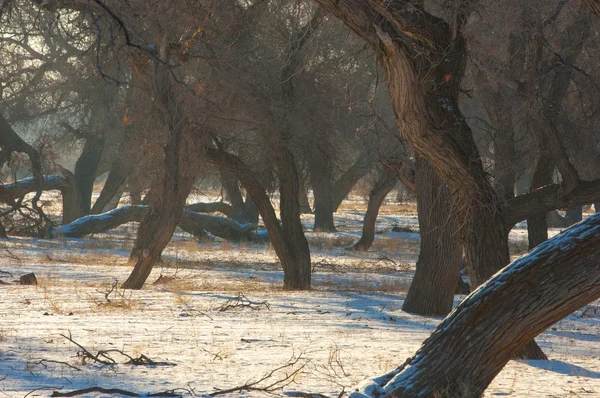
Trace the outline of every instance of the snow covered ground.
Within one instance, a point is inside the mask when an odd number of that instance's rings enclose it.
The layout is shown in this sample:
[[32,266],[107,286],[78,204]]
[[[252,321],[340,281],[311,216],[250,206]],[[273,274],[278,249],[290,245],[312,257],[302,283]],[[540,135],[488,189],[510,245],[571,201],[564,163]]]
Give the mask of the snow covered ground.
[[[250,383],[289,363],[255,387],[261,388],[292,375],[282,393],[301,391],[336,397],[363,379],[390,370],[415,352],[441,319],[411,315],[400,310],[413,273],[419,246],[418,233],[389,231],[396,224],[408,231],[418,229],[415,214],[382,214],[374,247],[366,255],[346,251],[342,248],[358,238],[362,213],[350,210],[336,215],[341,232],[334,234],[306,233],[313,252],[313,292],[289,292],[281,290],[282,273],[272,249],[267,245],[220,242],[197,243],[188,236],[179,232],[163,257],[165,265],[156,267],[142,291],[111,290],[115,281],[124,281],[131,269],[126,260],[136,230],[131,225],[109,234],[84,239],[46,240],[12,238],[4,244],[0,270],[11,273],[0,275],[5,282],[32,271],[38,276],[38,286],[0,285],[0,396],[49,396],[54,390],[67,391],[95,386],[145,393],[174,390],[186,396],[201,395]],[[511,361],[489,388],[485,396],[600,397],[600,303],[593,303],[553,326],[537,339],[551,361]],[[98,364],[77,355],[83,350],[74,341],[94,355],[100,350],[117,350],[136,358],[143,355],[163,365],[127,365],[128,358],[115,351],[107,353],[116,364]],[[511,243],[516,253],[523,253],[526,236],[522,228],[511,233]],[[265,396],[265,392],[233,392],[227,396]],[[239,292],[252,302],[236,302]],[[312,216],[305,216],[306,226],[310,225]]]

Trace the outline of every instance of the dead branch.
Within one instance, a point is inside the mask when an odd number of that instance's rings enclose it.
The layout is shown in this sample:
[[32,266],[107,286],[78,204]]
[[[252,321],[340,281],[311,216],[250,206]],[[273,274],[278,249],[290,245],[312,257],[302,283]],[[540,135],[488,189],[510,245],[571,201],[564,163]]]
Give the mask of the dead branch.
[[[231,388],[216,391],[208,395],[210,396],[214,396],[227,394],[235,392],[248,391],[254,391],[272,393],[285,387],[295,382],[295,376],[306,367],[308,361],[305,362],[297,368],[294,369],[302,357],[302,353],[296,357],[294,354],[287,363],[274,369],[256,381],[250,381],[243,385]],[[284,375],[280,378],[273,381],[270,381],[276,373],[281,371],[285,371]],[[286,373],[289,369],[293,369],[290,373]]]
[[258,302],[254,302],[250,300],[241,292],[239,292],[237,297],[229,300],[217,309],[221,312],[226,311],[232,309],[241,309],[248,308],[252,310],[260,310],[261,306],[265,306],[270,311],[270,304],[266,301]]
[[82,371],[79,368],[66,362],[54,360],[45,359],[41,358],[33,365],[39,365],[45,368],[46,370],[47,366],[46,363],[52,363],[61,364],[66,366],[72,369],[78,371]]
[[133,357],[126,353],[118,349],[102,350],[98,351],[96,356],[80,344],[73,340],[72,336],[70,332],[68,337],[63,334],[60,335],[79,347],[81,351],[77,352],[77,356],[81,358],[83,363],[85,364],[86,360],[90,360],[96,363],[112,366],[120,364],[109,354],[116,353],[128,359],[128,361],[122,364],[127,364],[139,366],[176,366],[175,363],[160,361],[155,361],[143,354],[138,357]]
[[51,397],[72,397],[81,395],[85,395],[90,393],[97,392],[105,394],[119,394],[131,397],[181,397],[183,394],[176,393],[175,390],[167,390],[162,392],[146,394],[141,394],[125,390],[115,388],[111,389],[102,388],[102,387],[95,386],[84,389],[75,390],[68,392],[63,393],[56,391],[52,393]]

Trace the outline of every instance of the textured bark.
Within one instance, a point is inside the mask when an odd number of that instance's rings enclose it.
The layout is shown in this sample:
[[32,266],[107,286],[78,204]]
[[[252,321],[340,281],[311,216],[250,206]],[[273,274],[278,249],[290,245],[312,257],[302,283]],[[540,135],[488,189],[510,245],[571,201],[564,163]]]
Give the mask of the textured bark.
[[508,239],[501,201],[488,180],[472,133],[458,107],[461,80],[464,74],[465,56],[465,44],[460,32],[460,27],[468,15],[457,15],[457,26],[452,27],[440,18],[428,13],[417,5],[406,7],[400,2],[385,2],[381,0],[316,0],[319,4],[341,20],[374,48],[385,73],[387,86],[399,131],[407,143],[436,170],[438,174],[451,188],[455,205],[457,220],[464,245],[467,268],[473,285],[478,286],[509,262]]
[[397,179],[395,174],[387,168],[385,168],[382,174],[370,192],[367,208],[363,224],[361,238],[356,243],[349,247],[349,249],[359,251],[368,251],[374,240],[376,221],[380,207],[388,193],[395,187]]
[[514,197],[514,191],[516,176],[514,166],[515,162],[514,131],[512,121],[512,103],[507,101],[506,98],[498,93],[491,93],[491,105],[488,109],[488,114],[495,126],[494,143],[494,187],[496,191],[501,198],[508,199]]
[[529,341],[555,323],[574,311],[600,297],[600,219],[600,215],[594,215],[559,235],[543,243],[526,256],[515,261],[464,300],[436,329],[414,356],[396,370],[368,382],[361,387],[363,395],[353,394],[354,397],[364,396],[375,397],[391,396],[406,397],[428,396],[459,397],[479,397],[508,361]]
[[120,160],[115,160],[112,165],[102,190],[99,196],[91,209],[91,214],[99,214],[104,212],[106,207],[113,198],[123,192],[123,188],[126,182],[128,175],[127,170]]
[[462,266],[462,248],[458,240],[456,219],[453,215],[455,212],[448,188],[429,164],[418,157],[417,164],[417,202],[419,225],[421,240],[420,251],[415,274],[402,309],[408,312],[431,316],[446,316],[452,309],[454,295]]

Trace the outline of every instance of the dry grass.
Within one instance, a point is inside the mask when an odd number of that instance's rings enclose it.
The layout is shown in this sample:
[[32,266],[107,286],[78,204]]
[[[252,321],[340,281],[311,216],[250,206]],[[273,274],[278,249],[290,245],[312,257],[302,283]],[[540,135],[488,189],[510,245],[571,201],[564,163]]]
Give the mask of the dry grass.
[[[379,209],[379,214],[386,215],[416,215],[417,211],[416,202],[394,203],[396,202],[384,202]],[[343,201],[339,207],[337,212],[366,212],[367,208],[367,202],[361,201]]]

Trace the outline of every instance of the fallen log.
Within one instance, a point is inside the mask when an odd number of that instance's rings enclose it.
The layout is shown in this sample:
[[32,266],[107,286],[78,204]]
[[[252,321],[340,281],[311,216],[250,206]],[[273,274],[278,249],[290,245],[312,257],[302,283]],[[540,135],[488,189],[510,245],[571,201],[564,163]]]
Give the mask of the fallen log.
[[[118,208],[102,214],[84,216],[68,224],[53,228],[50,234],[51,238],[62,237],[77,238],[96,233],[102,233],[129,222],[140,222],[148,210],[148,206],[135,206],[131,205]],[[233,220],[223,217],[207,215],[191,211],[186,208],[178,225],[183,230],[195,236],[201,236],[205,230],[215,236],[228,240],[237,241],[245,240],[256,241],[264,241],[264,234],[252,230],[252,224],[240,224]]]
[[[8,204],[12,206],[16,201],[28,194],[37,192],[38,188],[38,181],[32,177],[22,179],[12,183],[0,185],[0,202]],[[69,182],[64,177],[58,176],[44,176],[44,181],[42,189],[46,191],[53,190],[58,190],[62,192],[69,187]]]

